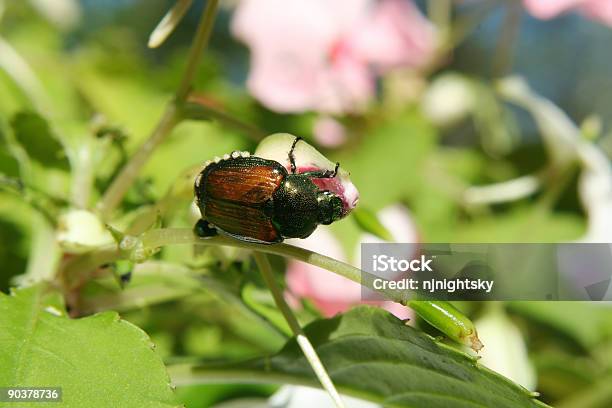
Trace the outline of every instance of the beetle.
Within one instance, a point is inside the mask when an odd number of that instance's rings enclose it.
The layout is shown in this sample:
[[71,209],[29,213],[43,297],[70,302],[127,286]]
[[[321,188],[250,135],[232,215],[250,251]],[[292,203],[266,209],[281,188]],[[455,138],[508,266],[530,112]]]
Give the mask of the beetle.
[[196,202],[202,216],[193,229],[198,236],[212,236],[219,233],[244,241],[265,244],[281,243],[285,238],[306,238],[321,224],[327,225],[343,217],[342,199],[336,194],[318,187],[312,180],[318,178],[333,178],[337,176],[339,167],[337,162],[334,170],[317,170],[297,174],[294,153],[295,147],[302,138],[296,137],[288,153],[290,165],[290,172],[279,162],[236,151],[206,163],[196,179],[194,186]]

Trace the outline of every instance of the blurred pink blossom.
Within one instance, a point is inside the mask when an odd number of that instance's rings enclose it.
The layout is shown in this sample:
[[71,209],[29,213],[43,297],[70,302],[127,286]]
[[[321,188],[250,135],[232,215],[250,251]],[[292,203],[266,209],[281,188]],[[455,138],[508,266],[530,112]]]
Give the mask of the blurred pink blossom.
[[[347,310],[351,306],[361,302],[361,286],[354,282],[329,271],[304,263],[296,261],[290,261],[286,277],[287,284],[291,294],[301,298],[308,298],[317,306],[324,316],[328,317]],[[385,208],[378,214],[381,222],[393,236],[396,242],[415,242],[418,237],[415,226],[408,212],[403,206],[397,205]],[[292,244],[347,262],[347,257],[339,242],[327,228],[319,227],[310,237],[304,240],[294,240]],[[396,303],[388,301],[382,302],[367,302],[378,304],[400,318],[405,319],[411,316],[411,311],[407,308]],[[383,242],[368,234],[364,234],[358,242]],[[359,264],[359,257],[355,257],[353,264]],[[360,254],[356,249],[355,254]]]
[[[325,316],[332,316],[347,309],[352,305],[360,302],[361,290],[360,285],[348,279],[326,270],[309,264],[297,261],[291,261],[288,267],[286,279],[289,290],[298,297],[311,299],[314,303]],[[293,244],[322,254],[347,263],[346,255],[342,248],[340,243],[327,228],[319,227],[310,237],[304,240],[296,240]]]
[[551,19],[567,11],[576,10],[581,12],[590,18],[597,20],[612,27],[612,0],[524,0],[525,6],[530,13],[537,18],[544,19]]
[[337,120],[329,116],[322,116],[317,118],[314,125],[313,134],[316,141],[322,146],[330,148],[337,147],[343,144],[347,138],[346,131],[343,125]]
[[267,107],[278,112],[301,112],[309,110],[330,113],[356,112],[363,109],[375,93],[375,74],[397,67],[418,67],[427,63],[434,52],[436,41],[435,29],[409,0],[240,0],[232,22],[232,33],[249,46],[251,53],[251,69],[247,83],[251,93]]

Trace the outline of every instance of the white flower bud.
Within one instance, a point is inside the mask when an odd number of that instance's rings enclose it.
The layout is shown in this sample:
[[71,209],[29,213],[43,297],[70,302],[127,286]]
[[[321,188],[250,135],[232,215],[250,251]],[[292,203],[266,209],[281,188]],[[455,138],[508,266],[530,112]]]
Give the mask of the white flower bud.
[[95,214],[87,210],[75,209],[67,212],[61,215],[58,222],[58,226],[57,239],[61,247],[66,251],[72,253],[80,253],[88,251],[94,248],[114,243],[112,236],[103,223]]

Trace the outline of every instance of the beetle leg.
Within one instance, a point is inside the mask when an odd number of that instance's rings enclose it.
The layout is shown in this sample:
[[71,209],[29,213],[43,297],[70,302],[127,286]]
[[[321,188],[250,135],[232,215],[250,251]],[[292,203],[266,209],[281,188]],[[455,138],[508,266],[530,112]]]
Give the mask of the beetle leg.
[[331,177],[329,178],[335,178],[337,176],[340,164],[339,162],[336,162],[336,164],[333,172]]
[[288,154],[290,163],[291,174],[295,174],[296,172],[296,168],[294,152],[296,145],[303,138],[299,137],[296,137],[292,144],[292,145]]
[[218,233],[216,229],[207,221],[203,219],[199,219],[195,225],[193,230],[196,236],[201,237],[210,237],[218,235]]

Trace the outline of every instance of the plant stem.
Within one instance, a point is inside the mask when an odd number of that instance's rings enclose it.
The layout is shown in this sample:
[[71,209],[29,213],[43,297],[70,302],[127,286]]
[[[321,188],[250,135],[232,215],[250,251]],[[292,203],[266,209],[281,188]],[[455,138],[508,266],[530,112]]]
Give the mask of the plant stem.
[[63,280],[65,286],[68,290],[72,290],[92,277],[97,268],[105,264],[113,262],[122,258],[122,253],[115,244],[92,252],[87,253],[70,259],[63,265],[60,275]]
[[176,99],[179,103],[185,101],[191,89],[192,83],[200,61],[201,55],[208,42],[216,14],[218,4],[218,0],[208,0],[204,11],[199,23],[195,37],[189,54],[187,66],[176,94]]
[[27,281],[30,280],[35,282],[39,281],[52,279],[60,257],[60,251],[57,242],[54,228],[43,215],[35,214],[31,220],[33,235],[31,241],[30,253],[25,274],[21,276]]
[[266,135],[263,131],[252,125],[234,117],[234,116],[206,103],[205,99],[195,96],[191,96],[182,107],[182,117],[186,120],[215,120],[226,126],[230,127],[242,132],[254,141],[259,142]]
[[179,120],[175,103],[171,102],[167,107],[162,117],[157,126],[149,138],[141,145],[139,149],[126,164],[115,178],[110,186],[105,192],[100,202],[98,203],[97,208],[104,220],[108,219],[113,211],[121,201],[136,178],[141,169],[148,160],[155,149],[163,142]]
[[148,139],[142,144],[136,153],[122,169],[103,196],[97,207],[103,219],[108,219],[112,212],[119,204],[136,178],[139,172],[157,147],[165,140],[177,123],[181,120],[180,109],[186,100],[191,88],[193,79],[197,70],[202,53],[208,42],[217,10],[218,0],[208,0],[196,32],[189,55],[186,69],[177,91],[175,100],[169,103],[163,115],[155,129]]
[[493,77],[498,78],[506,75],[511,71],[513,61],[515,44],[518,38],[521,18],[523,12],[522,5],[518,2],[513,0],[508,3],[507,8],[494,56],[492,69]]
[[283,315],[294,335],[303,334],[300,325],[284,298],[282,291],[275,280],[272,271],[271,266],[266,254],[255,251],[254,254],[254,258],[264,280],[271,292],[277,306]]
[[[148,250],[171,245],[207,245],[226,246],[249,249],[255,251],[277,255],[298,260],[330,271],[344,277],[381,294],[386,299],[406,305],[411,298],[409,291],[390,289],[374,289],[374,280],[376,276],[345,263],[323,255],[301,248],[286,244],[265,245],[247,242],[221,236],[202,238],[195,236],[192,230],[187,228],[165,228],[148,231],[140,236],[144,249]],[[78,276],[92,270],[105,263],[109,263],[130,256],[118,249],[116,245],[110,245],[99,250],[73,259],[65,267],[65,276],[68,282],[80,280]]]
[[469,205],[484,205],[492,204],[515,201],[525,198],[535,193],[541,188],[542,182],[542,174],[531,174],[506,181],[487,185],[473,186],[468,187],[464,192],[462,197],[464,202]]
[[571,162],[566,168],[560,169],[555,167],[551,167],[549,176],[548,187],[538,199],[537,204],[542,211],[547,212],[551,211],[570,183],[574,178],[579,170],[577,165]]
[[305,249],[286,244],[264,245],[242,241],[222,236],[218,236],[210,238],[201,238],[194,235],[191,229],[181,228],[166,228],[148,231],[141,236],[142,242],[145,249],[151,249],[169,245],[183,244],[202,245],[219,245],[237,247],[281,256],[298,260],[333,272],[381,294],[387,299],[404,304],[410,299],[409,292],[400,290],[387,289],[381,290],[374,288],[374,279],[378,278],[374,275],[337,260]]
[[72,203],[76,208],[87,209],[91,193],[94,176],[93,156],[94,142],[89,134],[88,137],[75,149],[73,162],[71,163],[75,169],[72,175],[72,186],[71,191],[72,199]]
[[264,253],[255,251],[254,256],[256,262],[264,279],[272,294],[276,304],[286,320],[295,336],[297,342],[320,382],[322,386],[328,393],[338,408],[345,408],[340,396],[314,348],[311,343],[302,330],[297,319],[289,306],[285,300],[281,289],[275,280],[273,275],[271,266],[267,257]]
[[178,0],[170,10],[166,14],[158,24],[151,34],[147,45],[150,48],[157,48],[162,44],[175,29],[189,9],[193,1],[194,0]]
[[279,342],[285,342],[288,336],[286,332],[281,329],[266,317],[256,312],[254,309],[247,305],[240,295],[235,293],[228,289],[226,284],[220,282],[215,278],[203,275],[198,277],[199,281],[203,284],[204,288],[217,296],[222,301],[237,308],[242,314],[248,318],[258,321],[261,325],[266,327],[270,333],[279,339]]
[[[181,228],[154,229],[139,236],[139,242],[136,246],[141,253],[154,253],[156,249],[164,246],[184,244],[228,246],[253,250],[257,253],[268,253],[298,260],[323,268],[353,281],[379,294],[384,298],[408,306],[416,306],[416,311],[430,305],[426,314],[431,322],[435,318],[435,326],[454,340],[469,344],[476,350],[482,347],[475,332],[470,332],[469,328],[472,324],[467,318],[453,308],[448,308],[441,302],[415,298],[414,294],[409,291],[385,288],[377,289],[374,284],[376,276],[334,259],[305,249],[285,244],[265,245],[242,241],[222,236],[203,238],[196,236],[191,229]],[[77,287],[95,274],[96,269],[100,265],[131,256],[128,250],[121,251],[117,246],[108,246],[92,253],[73,259],[63,267],[64,286],[71,288]],[[266,276],[267,261],[259,259],[258,263],[279,307],[294,333],[298,333],[299,325],[294,317],[288,316],[290,311],[274,281]],[[298,343],[305,353],[315,351],[306,338],[295,334]],[[316,373],[317,369],[313,364]],[[325,388],[325,383],[321,381]]]

